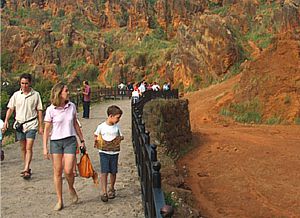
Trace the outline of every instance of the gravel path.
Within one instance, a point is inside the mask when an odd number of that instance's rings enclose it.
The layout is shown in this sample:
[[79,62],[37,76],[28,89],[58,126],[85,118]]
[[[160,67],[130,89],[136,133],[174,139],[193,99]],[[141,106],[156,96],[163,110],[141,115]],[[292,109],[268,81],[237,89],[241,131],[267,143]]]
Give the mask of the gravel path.
[[[97,125],[106,119],[106,110],[109,105],[115,104],[121,107],[124,113],[120,122],[121,129],[125,139],[121,145],[121,151],[119,161],[119,170],[116,183],[117,197],[105,203],[100,200],[100,184],[97,188],[93,183],[91,178],[88,179],[76,177],[75,182],[75,187],[78,193],[79,201],[77,205],[72,205],[67,188],[66,179],[63,180],[63,187],[64,209],[58,212],[52,210],[56,202],[56,196],[53,183],[52,170],[52,162],[43,159],[42,150],[42,137],[39,135],[35,141],[33,159],[31,166],[33,174],[31,179],[27,181],[20,177],[19,173],[23,168],[23,163],[20,152],[19,143],[9,144],[5,149],[5,159],[1,164],[1,217],[126,217],[130,218],[137,217],[145,217],[142,206],[140,185],[135,164],[135,160],[131,137],[131,112],[129,100],[119,100],[115,101],[102,102],[91,107],[91,114],[90,119],[80,119],[82,126],[88,152],[93,165],[96,171],[100,171],[98,151],[93,148],[93,133]],[[76,160],[79,161],[79,154]],[[81,113],[77,116],[81,117]]]

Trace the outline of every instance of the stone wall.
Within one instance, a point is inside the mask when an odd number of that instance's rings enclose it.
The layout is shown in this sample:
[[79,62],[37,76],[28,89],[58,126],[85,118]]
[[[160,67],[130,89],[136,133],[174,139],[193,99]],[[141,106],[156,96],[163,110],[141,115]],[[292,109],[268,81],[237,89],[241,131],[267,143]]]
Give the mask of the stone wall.
[[150,132],[150,143],[157,144],[158,146],[162,145],[166,149],[167,153],[174,155],[174,157],[178,157],[186,151],[191,147],[192,139],[188,107],[188,101],[181,99],[171,99],[169,100],[160,99],[156,100],[153,100],[147,103],[144,107],[143,115],[143,119],[145,123],[146,130]]

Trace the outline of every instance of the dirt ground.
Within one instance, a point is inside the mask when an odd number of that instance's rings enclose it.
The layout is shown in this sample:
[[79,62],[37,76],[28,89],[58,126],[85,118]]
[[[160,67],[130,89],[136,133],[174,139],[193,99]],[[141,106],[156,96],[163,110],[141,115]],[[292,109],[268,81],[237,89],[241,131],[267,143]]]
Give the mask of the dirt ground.
[[[82,112],[78,114],[81,124],[86,143],[87,150],[94,169],[99,173],[100,169],[99,156],[98,151],[93,146],[93,133],[99,123],[106,119],[106,110],[109,105],[115,104],[121,107],[124,113],[120,122],[121,129],[125,138],[121,145],[121,150],[119,160],[118,173],[116,183],[116,198],[105,203],[100,200],[100,185],[95,186],[91,178],[76,177],[75,182],[75,188],[78,194],[79,200],[78,204],[72,204],[68,193],[66,180],[63,178],[63,189],[64,209],[60,211],[54,211],[53,208],[56,202],[56,196],[53,181],[53,173],[51,161],[43,159],[43,154],[42,137],[38,135],[34,145],[31,167],[33,173],[30,180],[25,180],[19,176],[20,172],[23,168],[23,162],[20,156],[20,152],[19,143],[8,144],[5,148],[5,159],[1,164],[1,212],[0,217],[35,217],[106,217],[122,217],[131,218],[136,217],[140,218],[144,217],[144,213],[141,196],[140,184],[135,164],[135,160],[131,137],[131,107],[130,100],[123,100],[102,102],[91,107],[91,112],[90,119],[81,119]],[[77,156],[77,163],[80,159],[80,155]]]
[[225,83],[213,86],[199,92],[193,93],[185,96],[189,101],[190,116],[195,148],[178,162],[178,168],[187,167],[187,176],[184,181],[191,189],[198,209],[204,217],[300,217],[300,125],[248,125],[238,124],[222,118],[212,110],[216,104],[216,98],[229,91],[241,78],[238,76]]

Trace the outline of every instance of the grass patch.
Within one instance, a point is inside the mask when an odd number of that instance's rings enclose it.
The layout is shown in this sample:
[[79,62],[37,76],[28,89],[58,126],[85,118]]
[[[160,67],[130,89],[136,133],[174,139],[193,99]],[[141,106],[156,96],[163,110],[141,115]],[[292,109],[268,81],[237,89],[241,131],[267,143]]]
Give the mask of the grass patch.
[[288,95],[286,95],[284,99],[284,104],[291,104],[291,97]]
[[295,123],[296,125],[300,125],[300,117],[296,117],[295,119]]
[[276,116],[272,117],[266,120],[266,124],[270,125],[274,125],[279,124],[283,121],[282,120],[280,117],[274,117]]
[[213,14],[219,14],[221,16],[226,16],[229,10],[229,6],[222,6],[224,7],[220,7],[213,10],[212,11]]
[[254,123],[258,124],[262,122],[262,114],[261,116],[262,107],[260,103],[257,99],[253,99],[252,101],[248,101],[243,103],[230,104],[229,107],[225,107],[221,108],[220,113],[221,115],[226,116],[232,117],[235,121],[242,123]]
[[164,192],[165,202],[166,204],[172,206],[173,208],[177,208],[178,207],[178,203],[176,201],[173,197],[171,192]]

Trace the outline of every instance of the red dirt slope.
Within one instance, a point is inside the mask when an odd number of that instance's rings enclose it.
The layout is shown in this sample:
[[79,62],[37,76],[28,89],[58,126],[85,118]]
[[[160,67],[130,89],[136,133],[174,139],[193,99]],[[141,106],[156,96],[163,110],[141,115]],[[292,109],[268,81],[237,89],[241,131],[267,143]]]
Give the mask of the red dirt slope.
[[[299,112],[299,87],[300,83],[299,62],[299,45],[293,41],[280,41],[273,50],[266,51],[257,61],[250,63],[243,73],[225,82],[185,96],[189,101],[190,116],[193,135],[196,148],[178,162],[179,167],[187,166],[188,176],[185,181],[191,188],[199,209],[204,217],[300,217],[300,137],[300,125],[248,125],[238,124],[227,118],[219,117],[219,109],[228,102],[245,100],[255,93],[264,104],[264,118],[272,116],[276,113],[289,119]],[[283,102],[289,95],[289,105]],[[258,83],[250,84],[256,78]]]

